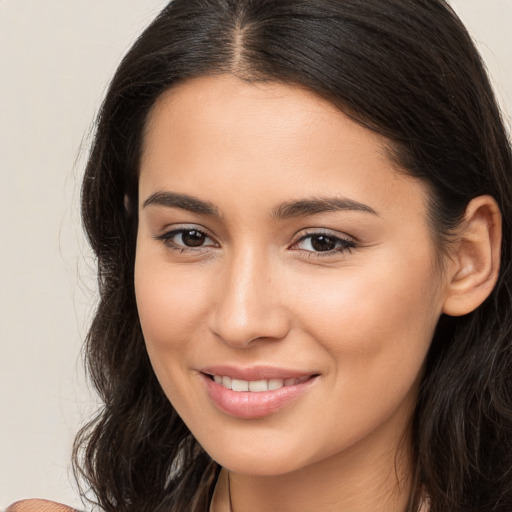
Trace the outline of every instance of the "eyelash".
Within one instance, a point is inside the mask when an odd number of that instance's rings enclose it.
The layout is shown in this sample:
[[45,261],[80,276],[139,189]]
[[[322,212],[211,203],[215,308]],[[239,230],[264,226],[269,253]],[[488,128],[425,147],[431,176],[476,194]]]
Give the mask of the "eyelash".
[[[308,254],[308,257],[326,257],[345,252],[349,253],[357,247],[357,243],[351,239],[341,237],[325,231],[310,231],[303,235],[295,242],[291,245],[291,249],[306,240],[322,237],[328,238],[330,242],[335,244],[335,248],[325,251],[318,251],[302,249],[294,249]],[[205,248],[219,246],[215,243],[207,245],[201,245],[196,247],[183,245],[177,243],[173,240],[176,236],[188,233],[195,233],[203,237],[203,240],[209,240],[213,241],[209,235],[200,229],[192,227],[190,228],[180,228],[172,230],[161,235],[156,236],[155,239],[163,242],[165,246],[180,253],[192,251],[194,252]]]
[[357,243],[352,239],[344,238],[327,231],[318,231],[314,231],[308,232],[301,236],[292,246],[293,247],[306,240],[321,237],[327,238],[335,244],[335,248],[325,251],[313,251],[302,249],[297,249],[307,253],[308,253],[308,257],[325,257],[346,252],[350,253],[353,249],[357,248]]
[[202,230],[192,227],[188,228],[180,228],[172,230],[161,235],[155,237],[155,239],[162,241],[166,247],[177,251],[181,253],[185,252],[201,250],[205,247],[211,247],[211,245],[205,246],[206,245],[197,246],[197,247],[182,245],[178,244],[173,240],[176,236],[194,232],[200,235],[206,239],[212,240],[210,236]]

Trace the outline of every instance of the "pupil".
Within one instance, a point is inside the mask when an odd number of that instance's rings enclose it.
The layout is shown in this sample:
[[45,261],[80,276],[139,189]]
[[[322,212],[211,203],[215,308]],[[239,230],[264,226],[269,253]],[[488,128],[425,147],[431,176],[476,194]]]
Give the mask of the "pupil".
[[335,249],[335,241],[333,237],[322,235],[312,237],[311,242],[312,247],[317,251],[329,251]]
[[191,247],[196,247],[201,246],[204,242],[204,235],[196,230],[191,230],[183,233],[182,238],[184,244]]

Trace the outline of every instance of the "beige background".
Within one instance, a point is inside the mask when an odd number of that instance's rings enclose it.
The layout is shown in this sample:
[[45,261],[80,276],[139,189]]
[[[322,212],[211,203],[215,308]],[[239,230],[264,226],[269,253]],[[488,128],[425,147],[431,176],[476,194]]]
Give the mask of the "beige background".
[[[81,233],[78,211],[79,184],[83,167],[87,136],[107,82],[120,58],[134,38],[166,2],[156,0],[0,0],[0,396],[0,508],[17,499],[36,496],[80,505],[69,471],[70,450],[74,432],[95,406],[95,399],[88,393],[81,368],[80,347],[94,302],[94,265]],[[479,45],[492,77],[505,112],[512,113],[512,0],[452,0],[452,4],[465,22]]]

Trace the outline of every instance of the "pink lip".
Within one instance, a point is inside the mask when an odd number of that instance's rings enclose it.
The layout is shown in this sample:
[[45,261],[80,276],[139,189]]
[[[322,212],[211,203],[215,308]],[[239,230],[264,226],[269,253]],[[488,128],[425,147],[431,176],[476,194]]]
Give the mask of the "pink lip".
[[[209,397],[220,410],[231,416],[246,419],[260,418],[271,414],[285,407],[293,401],[306,393],[317,380],[317,374],[308,374],[281,369],[265,367],[260,367],[249,369],[237,369],[233,367],[221,366],[202,369],[201,374]],[[309,379],[302,383],[283,387],[279,389],[259,392],[241,392],[230,390],[215,382],[209,375],[229,376],[236,379],[251,380],[298,378],[310,375]]]

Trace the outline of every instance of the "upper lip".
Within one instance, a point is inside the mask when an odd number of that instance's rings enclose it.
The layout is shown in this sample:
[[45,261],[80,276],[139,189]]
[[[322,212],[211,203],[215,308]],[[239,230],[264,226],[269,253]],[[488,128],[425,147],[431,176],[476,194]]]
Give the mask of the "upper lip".
[[250,381],[278,379],[300,378],[306,376],[313,376],[318,374],[318,372],[307,371],[290,369],[264,365],[260,366],[242,367],[231,365],[214,365],[206,367],[200,369],[200,372],[209,375],[227,376],[236,379]]

